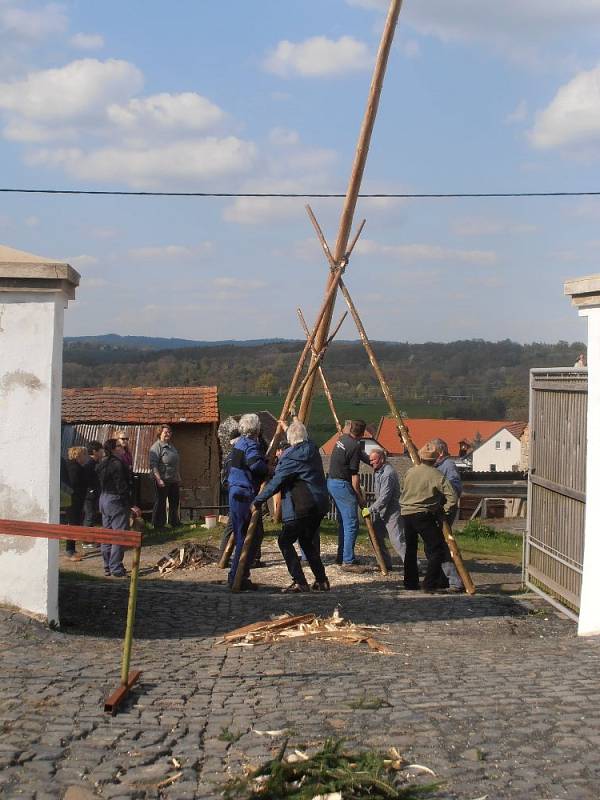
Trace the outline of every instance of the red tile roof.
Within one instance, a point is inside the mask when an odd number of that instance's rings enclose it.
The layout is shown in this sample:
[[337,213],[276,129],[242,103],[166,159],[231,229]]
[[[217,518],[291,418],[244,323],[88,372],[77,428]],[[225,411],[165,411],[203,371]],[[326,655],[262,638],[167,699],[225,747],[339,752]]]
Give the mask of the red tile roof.
[[[509,429],[512,424],[521,424],[506,421],[442,419],[404,419],[405,423],[408,428],[412,439],[416,447],[420,448],[427,442],[434,438],[440,438],[447,442],[450,456],[458,456],[461,442],[472,444],[479,433],[482,443],[505,426]],[[376,438],[391,455],[404,453],[404,447],[397,431],[395,420],[384,416],[380,422]]]
[[219,420],[217,387],[100,387],[63,389],[62,410],[62,418],[65,423],[102,422],[139,424],[182,423],[213,423]]

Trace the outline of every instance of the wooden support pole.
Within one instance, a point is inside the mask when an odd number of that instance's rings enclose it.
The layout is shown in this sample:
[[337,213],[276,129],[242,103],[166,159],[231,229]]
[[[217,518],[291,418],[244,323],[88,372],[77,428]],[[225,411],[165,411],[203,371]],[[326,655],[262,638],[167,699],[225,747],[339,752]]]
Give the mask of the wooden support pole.
[[121,668],[121,685],[105,702],[104,711],[115,715],[118,708],[140,676],[142,671],[130,672],[130,665],[136,609],[141,548],[136,546],[133,553],[133,559],[130,580],[127,617]]
[[[404,444],[408,451],[413,464],[419,464],[420,460],[417,450],[395,402],[386,379],[380,367],[359,315],[350,295],[343,281],[339,280],[339,287],[360,335],[361,340],[378,379],[392,415],[395,418],[398,430]],[[444,519],[442,523],[442,531],[457,570],[468,594],[475,594],[475,586],[463,561],[458,545],[448,522]],[[321,228],[311,208],[307,206],[308,213],[324,251],[328,258],[331,270],[335,268],[335,264]]]
[[[389,55],[403,0],[391,0],[378,51],[365,111],[359,135],[349,182],[339,223],[334,255],[335,264],[340,265],[346,253],[352,223],[369,149],[371,137],[375,122]],[[327,338],[335,301],[335,291],[327,312],[319,326],[314,348],[319,352]],[[300,420],[306,424],[309,418],[314,386],[314,376],[305,386],[298,416]],[[327,290],[332,286],[330,277]]]
[[[333,398],[321,365],[319,362],[318,372],[326,398],[332,414],[338,433],[342,433],[342,428],[334,405]],[[303,331],[307,337],[310,335],[308,327],[301,309],[298,307],[297,312]],[[316,350],[311,346],[312,355],[316,357]]]

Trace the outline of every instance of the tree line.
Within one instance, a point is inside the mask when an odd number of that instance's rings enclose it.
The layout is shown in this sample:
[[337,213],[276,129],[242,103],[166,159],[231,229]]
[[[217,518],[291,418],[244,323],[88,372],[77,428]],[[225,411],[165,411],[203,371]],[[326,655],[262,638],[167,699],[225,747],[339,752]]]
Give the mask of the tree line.
[[[421,402],[443,406],[446,416],[468,418],[527,419],[529,369],[533,367],[571,366],[585,346],[579,342],[535,343],[521,344],[508,340],[495,342],[473,339],[444,343],[428,342],[419,344],[390,342],[373,342],[374,350],[395,396],[400,403],[417,404]],[[128,386],[217,385],[222,395],[276,395],[285,393],[304,343],[299,341],[280,341],[250,346],[246,343],[222,344],[161,350],[96,343],[88,337],[85,341],[70,340],[64,348],[64,387]],[[324,368],[334,396],[364,400],[381,397],[381,391],[361,342],[334,342],[327,352]]]

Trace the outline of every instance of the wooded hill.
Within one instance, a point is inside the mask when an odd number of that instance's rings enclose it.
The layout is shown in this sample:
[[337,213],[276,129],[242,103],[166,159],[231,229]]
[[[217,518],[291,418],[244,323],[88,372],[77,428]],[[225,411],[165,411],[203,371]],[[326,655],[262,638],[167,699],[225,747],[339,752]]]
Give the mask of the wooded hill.
[[[555,344],[534,343],[522,345],[511,341],[489,342],[482,340],[467,340],[448,343],[373,343],[377,356],[399,404],[408,403],[413,407],[419,402],[442,407],[445,417],[527,419],[529,369],[533,367],[572,366],[580,352],[585,351],[584,344],[560,341]],[[275,341],[251,345],[247,342],[205,344],[157,350],[155,338],[152,347],[125,345],[88,337],[83,341],[72,339],[64,344],[64,383],[66,387],[120,386],[217,385],[221,395],[278,395],[286,391],[303,344],[299,341]],[[324,366],[334,397],[360,399],[376,398],[382,394],[361,342],[338,342],[329,347]]]

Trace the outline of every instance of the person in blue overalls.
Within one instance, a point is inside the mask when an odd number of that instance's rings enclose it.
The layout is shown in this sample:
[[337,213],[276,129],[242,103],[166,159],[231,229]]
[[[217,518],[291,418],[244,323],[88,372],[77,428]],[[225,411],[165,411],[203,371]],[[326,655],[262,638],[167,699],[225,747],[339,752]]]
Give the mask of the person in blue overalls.
[[[229,587],[233,585],[241,553],[251,516],[251,506],[263,479],[267,476],[268,467],[263,447],[260,442],[260,420],[256,414],[244,414],[239,421],[240,436],[234,444],[228,478],[229,490],[229,514],[235,538],[235,546],[228,578]],[[255,585],[251,582],[249,565],[254,561],[255,552],[250,552],[246,564],[246,569],[241,586],[242,590],[254,589]],[[256,551],[257,537],[255,537],[252,551]]]

